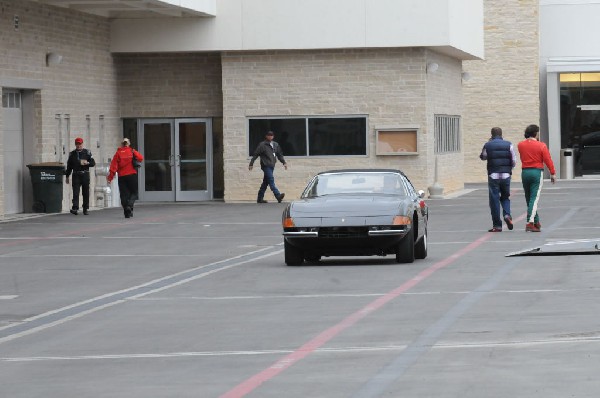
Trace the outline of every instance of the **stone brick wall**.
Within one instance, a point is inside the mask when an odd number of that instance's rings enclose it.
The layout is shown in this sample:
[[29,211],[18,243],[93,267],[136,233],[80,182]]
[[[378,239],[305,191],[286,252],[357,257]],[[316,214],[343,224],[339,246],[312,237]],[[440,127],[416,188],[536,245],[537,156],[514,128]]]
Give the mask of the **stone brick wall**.
[[[444,74],[439,74],[434,85],[426,85],[425,65],[428,56],[436,57],[424,49],[384,49],[362,50],[254,52],[250,53],[224,53],[222,57],[225,149],[225,200],[254,200],[263,175],[258,168],[248,172],[248,156],[247,117],[255,116],[368,115],[369,156],[288,158],[289,170],[276,167],[276,181],[278,186],[290,199],[298,197],[307,181],[317,172],[337,168],[400,168],[408,174],[416,187],[425,190],[433,181],[433,173],[430,169],[430,146],[433,141],[429,130],[432,126],[433,116],[427,113],[444,109],[446,99],[459,97],[460,85],[449,83]],[[375,156],[375,128],[401,126],[407,124],[420,125],[419,143],[420,153],[415,156]],[[460,69],[460,62],[439,56],[440,69],[448,64],[455,69]],[[428,94],[435,95],[443,93],[443,98],[431,99],[431,106],[426,106]],[[453,112],[456,106],[448,104]]]
[[[478,157],[482,147],[489,137],[491,128],[497,126],[503,128],[504,138],[516,144],[523,139],[523,131],[528,124],[539,124],[540,115],[539,104],[539,21],[537,0],[484,0],[485,61],[465,61],[462,68],[471,74],[472,79],[463,83],[465,103],[464,125],[465,147],[465,182],[486,182],[486,165]],[[514,179],[520,179],[520,163],[515,169]]]
[[444,194],[463,189],[463,164],[464,154],[462,145],[459,152],[435,154],[434,115],[442,115],[461,116],[461,122],[464,121],[463,115],[463,99],[461,83],[461,62],[435,52],[427,51],[427,63],[436,63],[440,66],[436,72],[427,74],[427,122],[428,128],[427,151],[427,159],[428,187],[435,179],[436,157],[438,164],[438,181],[444,188]]
[[[98,161],[98,150],[95,145],[99,138],[99,115],[104,116],[106,142],[111,146],[107,151],[112,153],[119,130],[118,108],[115,71],[109,48],[109,23],[107,19],[25,0],[0,0],[0,39],[3,55],[0,59],[0,80],[5,81],[15,81],[18,89],[18,82],[24,80],[41,82],[42,87],[36,100],[35,118],[40,118],[31,122],[35,127],[33,142],[34,162],[57,161],[60,156],[54,153],[58,142],[58,124],[55,115],[69,115],[70,131],[66,131],[64,119],[62,136],[66,152],[74,149],[73,138],[82,134],[86,141],[85,146],[91,149]],[[49,50],[64,56],[59,65],[46,66],[46,54]],[[63,208],[67,210],[70,206],[71,190],[65,184],[63,194]],[[19,28],[15,30],[13,22],[15,15],[19,20]],[[88,127],[87,116],[90,120],[90,135],[86,136]],[[3,214],[3,204],[0,204],[0,213]],[[93,175],[92,188],[96,183]],[[0,168],[4,165],[0,159]],[[66,161],[66,153],[62,159]]]
[[119,104],[122,117],[221,117],[223,100],[221,82],[221,59],[220,54],[190,53],[176,54],[115,54],[115,62],[117,69],[119,93],[120,97]]

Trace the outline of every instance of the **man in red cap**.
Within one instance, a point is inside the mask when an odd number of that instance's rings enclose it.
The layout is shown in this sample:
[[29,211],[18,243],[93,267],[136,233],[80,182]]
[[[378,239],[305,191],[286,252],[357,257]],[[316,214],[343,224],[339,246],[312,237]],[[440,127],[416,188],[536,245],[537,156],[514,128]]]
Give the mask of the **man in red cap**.
[[75,140],[75,145],[76,149],[70,152],[67,162],[66,175],[66,183],[69,184],[69,177],[73,172],[73,177],[72,186],[73,194],[71,214],[77,215],[79,207],[79,194],[81,189],[83,197],[83,214],[88,216],[89,202],[89,194],[90,178],[89,167],[95,166],[95,161],[92,156],[91,151],[83,147],[83,139],[78,136]]

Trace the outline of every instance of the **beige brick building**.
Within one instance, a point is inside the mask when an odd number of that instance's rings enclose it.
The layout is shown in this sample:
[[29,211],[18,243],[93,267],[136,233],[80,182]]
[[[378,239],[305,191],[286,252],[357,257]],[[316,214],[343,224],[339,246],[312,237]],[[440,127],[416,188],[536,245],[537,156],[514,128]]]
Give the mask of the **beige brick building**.
[[[277,185],[291,199],[298,196],[308,179],[317,172],[338,168],[401,168],[419,189],[426,190],[435,180],[436,160],[438,164],[438,179],[447,193],[462,189],[464,182],[485,181],[485,166],[477,156],[493,125],[503,127],[506,138],[518,143],[525,125],[539,122],[538,43],[537,1],[464,0],[447,3],[459,12],[471,12],[460,20],[436,9],[425,15],[409,16],[404,25],[396,23],[406,17],[401,4],[391,3],[380,21],[369,22],[359,11],[346,17],[364,25],[365,37],[357,37],[355,28],[328,36],[290,31],[289,45],[249,29],[237,31],[233,15],[247,25],[244,14],[226,13],[241,4],[239,0],[228,0],[220,4],[220,14],[210,10],[193,11],[166,4],[168,16],[181,11],[183,18],[165,18],[161,15],[108,14],[104,11],[77,10],[77,2],[65,1],[67,9],[38,1],[0,0],[2,10],[0,32],[5,57],[0,60],[0,85],[5,93],[18,93],[21,99],[22,133],[21,185],[16,194],[11,181],[3,181],[0,214],[31,212],[31,190],[26,163],[65,161],[75,136],[82,136],[99,163],[107,163],[123,135],[129,136],[148,158],[140,177],[142,200],[198,200],[253,201],[262,177],[260,171],[248,172],[249,153],[253,148],[249,124],[256,119],[325,118],[357,118],[365,121],[364,152],[348,154],[288,156],[289,170],[276,169]],[[379,132],[415,132],[415,151],[382,154],[377,141]],[[201,169],[198,162],[181,158],[190,138],[184,135],[191,122],[202,126],[206,141],[201,143],[206,167]],[[195,188],[204,196],[165,195],[186,179],[206,179]],[[170,131],[175,152],[164,154],[150,146],[150,136]],[[0,179],[15,173],[6,148],[1,149]],[[15,116],[7,109],[0,115],[1,133],[5,139]],[[406,40],[399,26],[413,26],[427,35],[414,33],[422,45]],[[67,184],[63,188],[63,210],[70,208],[71,192]],[[445,131],[447,120],[456,120],[461,131]],[[104,176],[92,177],[92,189],[104,185]],[[485,60],[479,49],[478,34],[485,39]],[[49,54],[60,55],[61,63],[46,62]],[[460,45],[450,44],[448,29]],[[279,2],[278,7],[293,7],[291,2]],[[215,25],[215,32],[207,35],[207,26]],[[189,35],[197,28],[205,34]],[[148,18],[156,22],[149,30]],[[461,79],[467,71],[472,79]],[[283,138],[277,131],[276,141]]]
[[[368,143],[367,154],[363,156],[345,156],[287,157],[290,167],[287,171],[277,168],[278,187],[293,198],[299,195],[309,179],[318,171],[341,168],[400,168],[408,174],[418,188],[425,190],[433,183],[433,114],[461,115],[460,78],[461,66],[459,61],[422,49],[381,49],[372,50],[305,51],[240,53],[226,53],[222,56],[225,153],[225,200],[254,200],[263,175],[257,170],[248,175],[247,117],[303,115],[368,115]],[[374,131],[383,128],[399,128],[406,125],[417,126],[419,154],[402,156],[376,156]],[[460,189],[462,182],[453,174],[440,173],[444,184],[452,189]],[[462,171],[462,157],[457,154],[442,156],[442,162],[450,163],[454,169]],[[439,66],[439,73],[427,75],[425,65],[435,61]]]

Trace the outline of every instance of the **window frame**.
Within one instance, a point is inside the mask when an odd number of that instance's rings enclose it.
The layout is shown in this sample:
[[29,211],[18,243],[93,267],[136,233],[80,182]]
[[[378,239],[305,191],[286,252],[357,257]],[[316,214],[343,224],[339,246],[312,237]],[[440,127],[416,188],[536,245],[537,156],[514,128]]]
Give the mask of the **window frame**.
[[[252,153],[255,148],[250,148],[250,120],[270,120],[293,119],[304,119],[305,133],[304,135],[306,144],[306,155],[290,155],[283,153],[286,158],[302,159],[309,158],[367,158],[370,156],[369,152],[370,148],[369,141],[369,119],[367,114],[353,114],[351,115],[296,115],[274,116],[246,116],[246,140],[248,153]],[[309,122],[310,119],[364,119],[365,123],[364,139],[365,147],[365,154],[331,155],[310,155]],[[277,131],[274,131],[275,135],[274,141],[277,141]],[[251,158],[252,154],[248,157]]]

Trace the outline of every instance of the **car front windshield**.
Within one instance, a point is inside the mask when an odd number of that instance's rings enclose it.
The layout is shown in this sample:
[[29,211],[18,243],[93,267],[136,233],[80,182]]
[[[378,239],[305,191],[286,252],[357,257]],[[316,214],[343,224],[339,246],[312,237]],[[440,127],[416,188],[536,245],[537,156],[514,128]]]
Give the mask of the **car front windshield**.
[[315,177],[311,182],[304,192],[303,197],[310,197],[340,194],[373,194],[406,196],[407,194],[400,174],[388,172],[345,172],[341,173],[322,174]]

